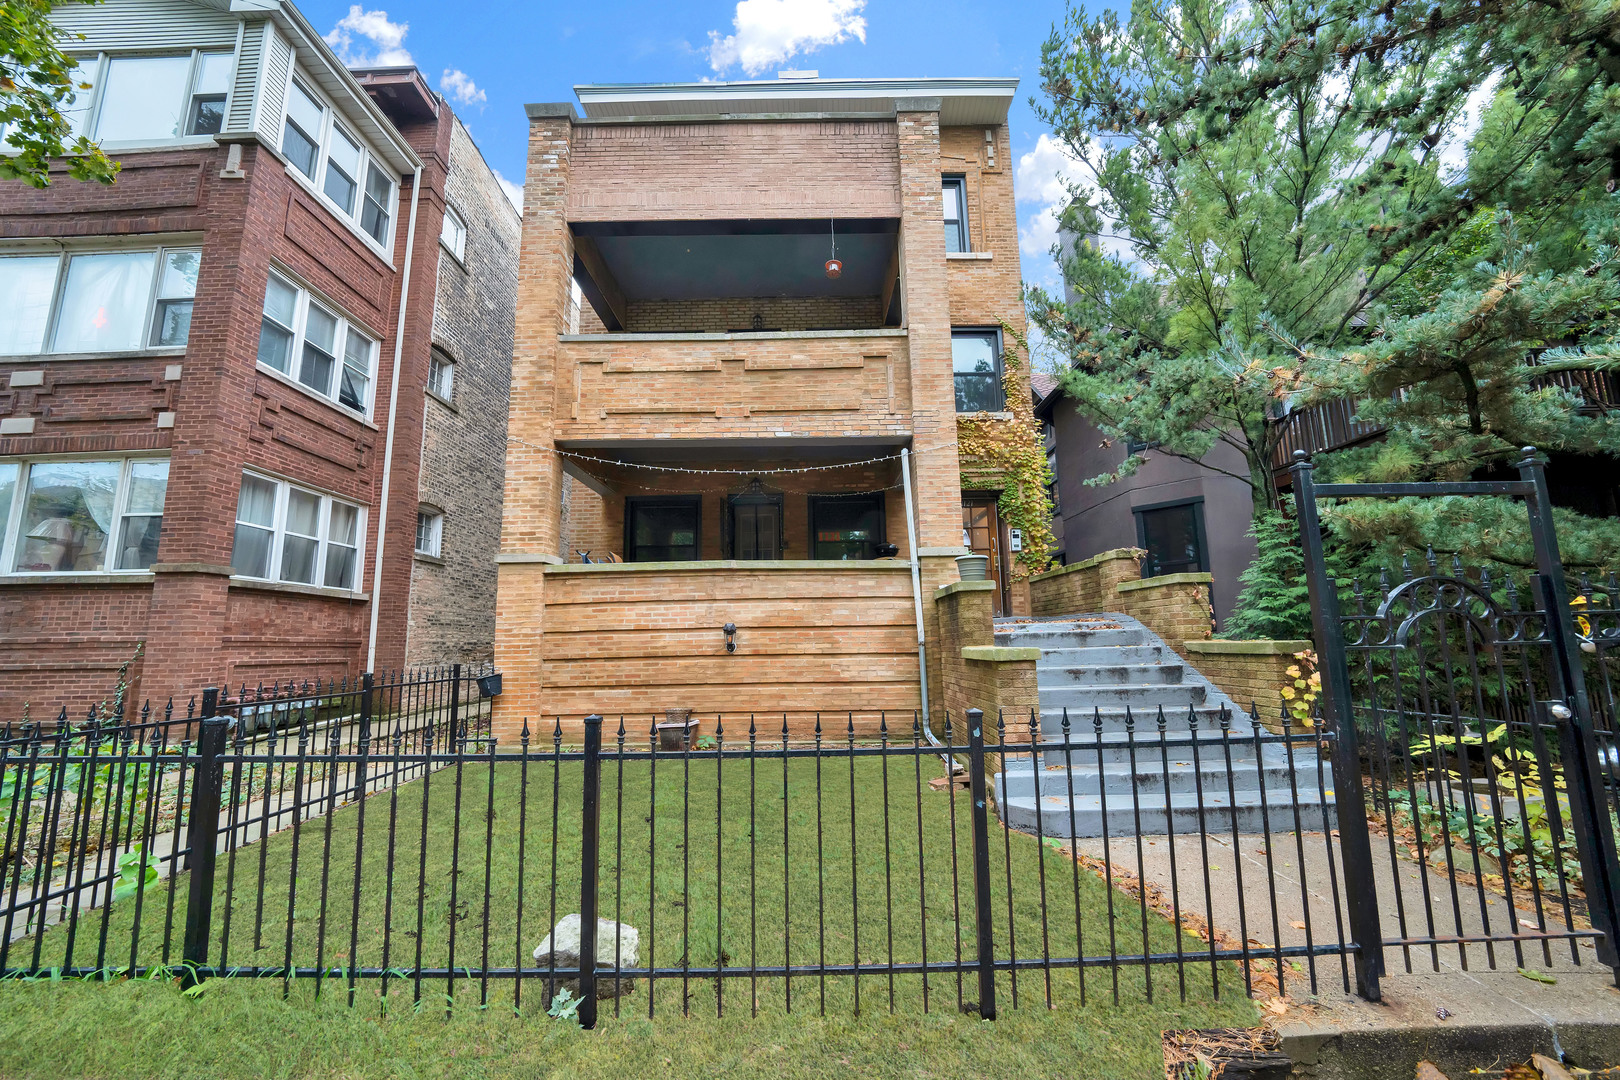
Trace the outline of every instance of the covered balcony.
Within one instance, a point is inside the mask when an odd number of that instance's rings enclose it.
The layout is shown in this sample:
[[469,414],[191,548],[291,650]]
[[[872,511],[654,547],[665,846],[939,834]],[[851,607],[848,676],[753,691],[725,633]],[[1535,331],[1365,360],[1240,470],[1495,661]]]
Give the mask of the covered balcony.
[[574,223],[575,277],[583,302],[557,349],[557,434],[558,443],[614,441],[639,438],[700,439],[850,438],[893,442],[909,436],[910,374],[906,331],[901,328],[896,219],[588,222]]

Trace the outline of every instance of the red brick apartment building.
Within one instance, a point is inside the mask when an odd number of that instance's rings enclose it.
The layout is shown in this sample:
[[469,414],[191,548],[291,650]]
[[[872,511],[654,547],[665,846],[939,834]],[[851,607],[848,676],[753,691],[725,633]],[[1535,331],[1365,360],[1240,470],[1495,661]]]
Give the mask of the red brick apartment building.
[[915,710],[923,702],[917,636],[922,615],[931,701],[940,702],[941,621],[935,593],[959,578],[955,559],[971,548],[991,555],[996,611],[1027,611],[1027,588],[1009,583],[1007,530],[995,514],[1004,477],[958,455],[958,418],[1014,423],[1004,398],[1002,353],[1024,327],[1007,114],[1017,80],[787,78],[760,82],[576,87],[580,104],[532,105],[499,574],[496,658],[506,679],[496,723],[515,728],[523,716],[640,713],[677,707],[741,717],[855,710],[864,729],[876,710]]
[[[460,124],[414,68],[349,72],[292,4],[185,0],[116,0],[56,9],[89,90],[75,100],[73,122],[123,165],[115,185],[79,184],[60,171],[46,189],[0,184],[0,721],[105,698],[131,659],[137,697],[187,694],[206,683],[342,676],[421,659],[474,659],[490,655],[499,468],[487,464],[504,443],[506,377],[518,218]],[[443,448],[476,447],[486,474],[458,488],[442,476],[466,465]],[[437,614],[452,591],[491,618],[447,621]]]

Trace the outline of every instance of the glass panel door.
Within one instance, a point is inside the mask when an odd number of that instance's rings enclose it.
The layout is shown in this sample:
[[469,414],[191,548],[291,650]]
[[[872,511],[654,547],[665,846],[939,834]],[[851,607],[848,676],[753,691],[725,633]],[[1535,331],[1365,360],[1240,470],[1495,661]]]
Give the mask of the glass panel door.
[[963,504],[963,522],[964,544],[972,554],[989,556],[988,575],[996,586],[992,596],[995,617],[1007,614],[1010,609],[1010,599],[999,517],[995,498],[965,498]]

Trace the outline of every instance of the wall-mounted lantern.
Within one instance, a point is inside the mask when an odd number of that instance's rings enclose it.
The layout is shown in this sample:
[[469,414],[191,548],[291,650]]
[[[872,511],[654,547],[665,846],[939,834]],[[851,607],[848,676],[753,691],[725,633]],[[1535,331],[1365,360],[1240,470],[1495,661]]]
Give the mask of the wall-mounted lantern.
[[723,628],[723,632],[725,636],[725,648],[728,653],[734,653],[737,647],[736,640],[736,625],[733,623],[726,623]]

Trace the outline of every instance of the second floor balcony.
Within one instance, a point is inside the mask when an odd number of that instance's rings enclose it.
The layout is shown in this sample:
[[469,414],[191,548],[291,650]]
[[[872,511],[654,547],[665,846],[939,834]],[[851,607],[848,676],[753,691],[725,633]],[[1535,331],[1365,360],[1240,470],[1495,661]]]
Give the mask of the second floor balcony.
[[556,436],[561,441],[742,438],[891,438],[909,435],[912,402],[908,335],[900,324],[897,222],[891,219],[575,223],[573,227],[578,306],[558,347]]

